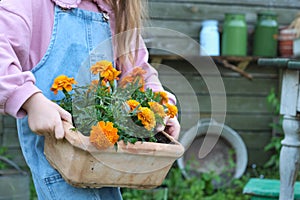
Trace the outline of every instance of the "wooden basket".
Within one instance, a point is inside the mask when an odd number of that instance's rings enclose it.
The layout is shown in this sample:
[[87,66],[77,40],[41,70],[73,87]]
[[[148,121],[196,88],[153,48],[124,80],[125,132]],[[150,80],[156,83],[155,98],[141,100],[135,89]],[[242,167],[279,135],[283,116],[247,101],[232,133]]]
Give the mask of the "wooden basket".
[[58,170],[65,180],[71,185],[84,188],[88,187],[93,188],[97,188],[109,186],[134,188],[143,189],[154,188],[160,185],[165,178],[174,161],[183,155],[184,151],[184,147],[170,136],[166,134],[170,142],[170,144],[146,142],[137,142],[133,144],[128,143],[127,146],[123,141],[119,141],[117,150],[113,147],[103,150],[96,149],[89,141],[89,137],[85,136],[77,131],[72,131],[72,125],[64,122],[65,138],[61,140],[57,140],[51,136],[45,136],[45,147],[44,152],[48,160],[53,167]]

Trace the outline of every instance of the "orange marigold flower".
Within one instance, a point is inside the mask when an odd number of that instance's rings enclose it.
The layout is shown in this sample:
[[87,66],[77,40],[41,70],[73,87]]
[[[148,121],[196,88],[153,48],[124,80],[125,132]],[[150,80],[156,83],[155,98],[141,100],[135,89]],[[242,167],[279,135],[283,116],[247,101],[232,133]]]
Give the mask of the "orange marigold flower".
[[132,77],[142,77],[142,79],[147,72],[140,67],[134,67],[131,73],[130,73]]
[[118,82],[118,86],[122,88],[124,88],[128,83],[132,83],[134,81],[134,77],[130,76],[126,76],[124,77]]
[[96,86],[98,85],[99,81],[100,80],[92,80],[91,83],[91,85]]
[[145,91],[144,88],[145,82],[144,78],[144,74],[147,72],[140,67],[135,67],[130,73],[129,75],[123,77],[119,83],[119,87],[123,88],[126,87],[127,84],[132,83],[136,83],[137,79],[139,81],[138,84],[140,86],[140,90],[143,92]]
[[151,110],[155,113],[159,115],[159,116],[163,118],[167,115],[166,114],[164,111],[164,107],[160,104],[157,102],[148,102],[149,105]]
[[70,92],[72,89],[72,84],[76,84],[77,83],[74,78],[70,78],[65,75],[61,75],[57,77],[56,77],[52,85],[51,90],[52,92],[53,90],[54,94],[57,94],[59,90],[63,90],[64,89],[68,92]]
[[118,76],[120,75],[121,71],[119,71],[114,68],[110,68],[105,71],[101,72],[101,77],[102,77],[108,81],[119,80]]
[[163,91],[159,91],[161,92],[155,92],[155,95],[160,95],[161,99],[161,103],[164,104],[168,103],[169,99],[167,93]]
[[169,118],[172,118],[176,116],[178,112],[178,110],[176,106],[171,104],[165,104],[167,107],[168,108],[167,115],[171,117]]
[[156,122],[154,112],[150,109],[146,107],[139,107],[139,111],[137,115],[138,118],[142,123],[147,130],[151,130],[152,129],[156,126]]
[[99,121],[96,126],[92,126],[92,130],[90,132],[90,141],[96,148],[101,149],[105,149],[109,147],[114,145],[118,140],[119,139],[119,135],[117,134],[118,130],[118,129],[113,127],[113,123],[111,122],[109,122]]
[[101,82],[102,87],[103,86],[107,86],[107,80],[103,79]]
[[130,74],[131,76],[135,78],[134,80],[136,83],[137,79],[139,81],[138,84],[140,87],[140,91],[144,92],[146,90],[144,89],[145,81],[144,76],[147,72],[140,67],[134,67],[134,68]]
[[106,60],[102,60],[94,64],[90,69],[93,74],[100,74],[100,76],[104,78],[108,81],[118,80],[119,79],[118,77],[120,74],[122,72],[117,70],[113,67],[112,62]]
[[130,108],[130,111],[133,111],[140,103],[138,101],[134,100],[129,100],[126,102]]
[[145,80],[143,79],[139,79],[139,81],[138,85],[140,86],[140,90],[141,92],[145,92]]
[[96,90],[96,88],[99,82],[99,80],[92,80],[87,91],[87,92],[91,92],[91,91],[95,92]]
[[103,61],[96,62],[93,66],[92,65],[90,69],[93,74],[98,74],[104,71],[109,68],[110,68],[114,67],[112,66],[112,62],[105,60],[101,60]]

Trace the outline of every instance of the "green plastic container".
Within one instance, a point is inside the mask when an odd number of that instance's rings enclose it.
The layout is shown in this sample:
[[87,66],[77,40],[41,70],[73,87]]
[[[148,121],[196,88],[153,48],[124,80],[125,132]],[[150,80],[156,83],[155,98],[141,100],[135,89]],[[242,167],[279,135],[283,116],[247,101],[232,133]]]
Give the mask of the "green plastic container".
[[277,55],[277,45],[278,29],[277,16],[276,14],[272,12],[267,11],[258,14],[258,19],[255,27],[254,38],[253,51],[253,55],[257,56],[270,57],[276,57]]
[[[250,196],[251,196],[251,200],[277,200],[279,199],[280,185],[280,181],[275,179],[267,179],[251,178],[245,186],[243,190],[243,194]],[[294,200],[300,200],[300,182],[295,182],[294,191]]]
[[226,13],[225,16],[225,20],[223,25],[222,44],[222,55],[227,56],[246,56],[247,54],[247,25],[245,19],[245,14],[239,13]]

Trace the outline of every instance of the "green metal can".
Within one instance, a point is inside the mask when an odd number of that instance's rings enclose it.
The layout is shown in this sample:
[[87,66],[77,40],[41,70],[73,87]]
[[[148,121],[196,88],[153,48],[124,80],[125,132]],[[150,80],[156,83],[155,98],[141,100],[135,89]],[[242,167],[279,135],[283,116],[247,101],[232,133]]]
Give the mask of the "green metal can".
[[246,56],[247,54],[247,35],[248,37],[247,25],[245,19],[245,14],[241,13],[226,13],[225,16],[225,20],[223,25],[222,42],[222,55],[227,56]]
[[253,44],[253,55],[258,56],[270,57],[274,57],[277,56],[277,44],[278,30],[277,15],[274,13],[270,11],[266,11],[264,12],[258,13],[257,23],[256,24],[254,33]]

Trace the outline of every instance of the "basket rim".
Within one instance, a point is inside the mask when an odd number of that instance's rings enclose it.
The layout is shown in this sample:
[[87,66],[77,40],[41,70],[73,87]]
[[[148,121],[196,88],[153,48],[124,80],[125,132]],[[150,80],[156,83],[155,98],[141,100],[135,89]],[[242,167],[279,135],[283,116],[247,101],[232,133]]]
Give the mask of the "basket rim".
[[162,132],[171,142],[171,144],[160,143],[148,142],[143,142],[139,141],[134,144],[129,143],[125,144],[122,140],[117,142],[117,149],[113,146],[103,150],[100,150],[90,143],[89,137],[84,135],[79,131],[74,129],[74,126],[68,122],[63,121],[63,125],[65,133],[65,139],[73,146],[88,152],[91,153],[117,153],[145,155],[149,155],[154,154],[157,156],[180,157],[182,156],[185,150],[182,144],[176,140],[168,134],[164,132]]

